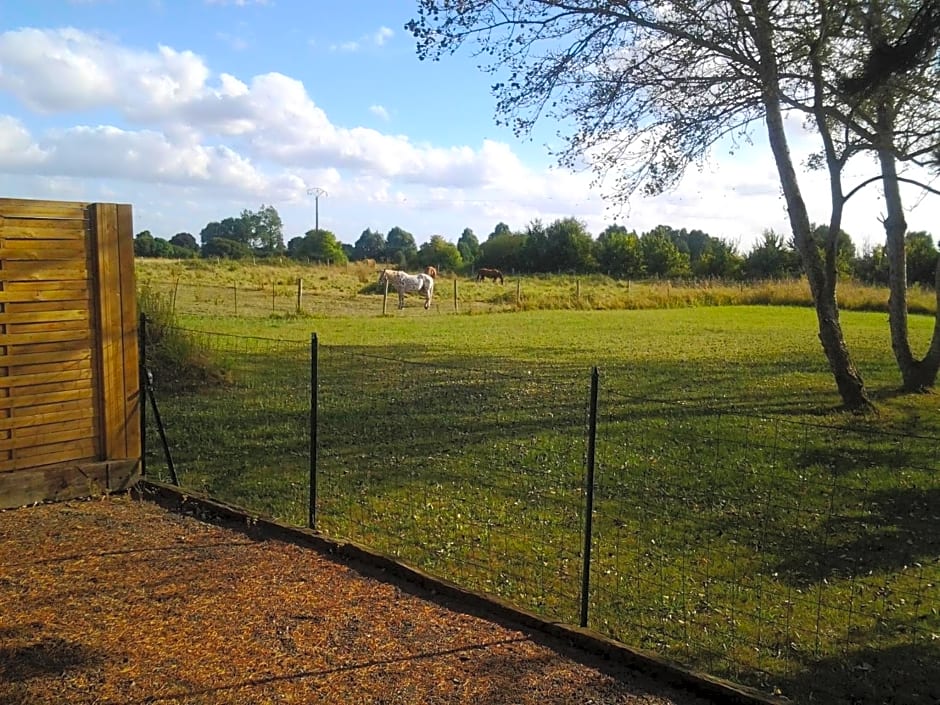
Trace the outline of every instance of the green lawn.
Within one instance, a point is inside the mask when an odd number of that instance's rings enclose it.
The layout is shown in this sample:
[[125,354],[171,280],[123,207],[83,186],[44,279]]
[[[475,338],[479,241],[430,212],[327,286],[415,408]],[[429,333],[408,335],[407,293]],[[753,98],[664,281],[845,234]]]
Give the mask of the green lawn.
[[[577,622],[584,520],[583,491],[591,366],[600,370],[590,627],[697,668],[808,702],[935,702],[940,675],[940,557],[938,449],[940,402],[936,395],[900,395],[884,313],[846,312],[842,321],[852,351],[880,410],[862,418],[844,414],[816,337],[814,313],[805,307],[707,306],[651,310],[547,311],[454,315],[421,311],[416,301],[384,318],[376,312],[380,296],[366,294],[370,312],[353,316],[180,317],[184,328],[295,341],[290,343],[207,335],[201,343],[231,372],[228,384],[180,393],[158,389],[161,406],[184,485],[299,524],[307,522],[309,342],[312,331],[319,339],[318,528],[375,546],[463,584],[498,594],[555,618]],[[911,334],[922,350],[931,331],[932,319],[913,316]],[[150,452],[152,470],[160,472],[158,457]]]

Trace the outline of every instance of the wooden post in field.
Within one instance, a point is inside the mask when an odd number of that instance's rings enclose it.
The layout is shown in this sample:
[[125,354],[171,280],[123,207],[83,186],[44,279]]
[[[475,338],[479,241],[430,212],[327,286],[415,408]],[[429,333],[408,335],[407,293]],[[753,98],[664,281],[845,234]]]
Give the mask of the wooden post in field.
[[302,277],[297,279],[297,302],[296,311],[299,315],[302,311],[303,282]]
[[455,312],[458,312],[459,308],[458,299],[458,282],[456,278],[453,281],[454,308]]
[[175,283],[174,289],[171,306],[171,314],[175,315],[175,311],[179,287],[180,279],[178,276]]
[[382,311],[384,317],[387,313],[387,307],[388,285],[388,280],[386,279],[384,283],[383,301],[382,306]]
[[580,302],[581,288],[580,283],[580,279],[576,279],[576,301]]
[[237,282],[233,284],[234,300],[234,314],[237,318],[238,314],[238,286]]
[[272,281],[272,314],[273,312],[274,314],[276,305],[275,301],[276,297],[276,283]]
[[520,281],[521,280],[517,279],[516,284],[516,303],[517,307],[521,306],[521,292]]

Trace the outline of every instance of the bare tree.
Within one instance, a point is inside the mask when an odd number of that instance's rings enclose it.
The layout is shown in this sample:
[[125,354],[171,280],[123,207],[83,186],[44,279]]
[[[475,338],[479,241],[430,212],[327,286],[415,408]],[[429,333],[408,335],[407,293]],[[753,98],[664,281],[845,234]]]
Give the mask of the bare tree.
[[[718,142],[729,141],[740,148],[748,144],[752,130],[763,124],[773,153],[795,243],[801,257],[815,303],[820,340],[845,407],[857,410],[871,408],[862,378],[851,357],[842,332],[837,301],[837,240],[845,201],[841,178],[845,163],[855,152],[854,141],[832,139],[823,71],[831,43],[824,4],[793,0],[673,0],[419,0],[418,16],[406,25],[417,39],[420,58],[436,58],[473,42],[483,67],[506,76],[494,86],[498,117],[525,134],[542,116],[553,116],[574,127],[559,158],[567,166],[589,162],[601,181],[613,176],[621,200],[637,192],[654,195],[675,186],[688,166],[702,161]],[[815,239],[787,139],[783,118],[788,111],[800,111],[821,129],[833,205],[827,239],[823,246]]]
[[876,155],[880,173],[857,188],[880,180],[887,212],[883,221],[889,267],[889,317],[892,347],[905,390],[920,391],[934,386],[940,369],[940,264],[935,273],[937,311],[932,339],[922,360],[915,358],[908,334],[906,239],[907,228],[899,183],[909,182],[936,196],[938,190],[899,174],[899,165],[935,166],[940,146],[940,67],[936,61],[940,44],[940,0],[925,0],[921,2],[872,0],[859,3],[846,2],[841,13],[832,13],[839,21],[840,42],[834,43],[835,55],[825,79],[830,94],[829,119],[845,127],[847,143],[854,143],[856,149]]

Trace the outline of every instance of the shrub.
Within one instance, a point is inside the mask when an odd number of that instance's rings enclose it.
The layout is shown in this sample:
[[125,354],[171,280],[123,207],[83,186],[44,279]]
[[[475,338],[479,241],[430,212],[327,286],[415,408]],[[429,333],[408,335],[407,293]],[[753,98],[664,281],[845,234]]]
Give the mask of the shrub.
[[146,317],[146,349],[143,353],[147,368],[153,374],[155,385],[176,390],[224,383],[227,378],[226,372],[214,363],[189,332],[179,327],[170,297],[144,287],[138,293],[138,310]]

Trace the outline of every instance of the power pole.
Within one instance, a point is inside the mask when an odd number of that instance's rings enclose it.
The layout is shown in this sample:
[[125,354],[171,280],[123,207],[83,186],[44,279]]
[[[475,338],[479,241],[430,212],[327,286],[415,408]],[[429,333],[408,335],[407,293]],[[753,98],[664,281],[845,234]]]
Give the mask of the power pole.
[[317,187],[307,189],[307,195],[313,195],[315,199],[315,229],[317,233],[319,233],[318,214],[318,201],[321,196],[328,196],[327,190]]

